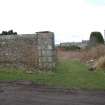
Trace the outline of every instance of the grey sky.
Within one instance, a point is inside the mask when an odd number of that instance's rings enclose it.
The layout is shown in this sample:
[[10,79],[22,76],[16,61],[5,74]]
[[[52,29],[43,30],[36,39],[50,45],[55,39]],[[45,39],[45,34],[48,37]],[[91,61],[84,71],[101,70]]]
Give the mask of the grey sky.
[[105,0],[86,0],[87,2],[93,5],[102,6],[104,6],[105,4]]
[[13,29],[19,33],[33,33],[39,31],[47,30],[55,32],[55,35],[56,43],[63,42],[75,41],[79,41],[87,39],[89,39],[89,34],[90,36],[91,31],[101,31],[103,35],[103,33],[105,28],[105,0],[60,0],[0,0],[0,31],[5,30]]

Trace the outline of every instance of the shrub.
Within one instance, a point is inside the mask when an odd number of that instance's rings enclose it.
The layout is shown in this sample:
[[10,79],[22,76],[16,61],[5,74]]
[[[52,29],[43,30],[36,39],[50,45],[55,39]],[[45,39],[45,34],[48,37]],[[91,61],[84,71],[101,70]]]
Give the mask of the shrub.
[[94,46],[98,44],[104,44],[104,40],[102,34],[99,32],[91,32],[90,36],[89,45],[90,46]]
[[2,31],[2,33],[0,33],[0,35],[17,35],[17,32],[13,32],[13,30],[8,30],[10,31]]
[[94,68],[99,69],[105,69],[105,56],[100,57],[96,62],[95,61]]
[[105,56],[105,45],[97,45],[97,46],[86,49],[80,52],[82,53],[81,56],[81,60],[87,61],[88,60],[94,59],[98,59],[102,56]]
[[75,45],[69,45],[71,46],[66,46],[60,47],[67,51],[71,50],[75,51],[73,50],[80,50],[80,47],[79,47]]

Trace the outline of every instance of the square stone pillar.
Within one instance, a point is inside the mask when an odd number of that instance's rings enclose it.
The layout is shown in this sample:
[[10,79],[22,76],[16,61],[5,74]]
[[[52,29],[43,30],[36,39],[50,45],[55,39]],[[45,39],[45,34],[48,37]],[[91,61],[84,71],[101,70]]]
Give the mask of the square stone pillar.
[[37,38],[38,48],[38,65],[40,69],[45,70],[50,70],[48,69],[52,70],[54,67],[55,69],[56,59],[56,52],[55,48],[54,33],[53,32],[45,31],[40,31],[42,32],[38,32],[36,33],[38,40]]

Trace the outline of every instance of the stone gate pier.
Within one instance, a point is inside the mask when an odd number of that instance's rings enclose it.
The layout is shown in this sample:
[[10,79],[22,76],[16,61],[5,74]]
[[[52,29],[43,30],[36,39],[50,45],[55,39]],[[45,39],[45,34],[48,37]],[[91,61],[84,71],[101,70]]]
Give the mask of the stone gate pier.
[[42,68],[50,69],[54,68],[56,63],[56,52],[55,48],[54,33],[53,32],[45,31],[41,32],[37,32],[36,34],[38,38],[38,62],[39,68],[41,68],[44,69]]

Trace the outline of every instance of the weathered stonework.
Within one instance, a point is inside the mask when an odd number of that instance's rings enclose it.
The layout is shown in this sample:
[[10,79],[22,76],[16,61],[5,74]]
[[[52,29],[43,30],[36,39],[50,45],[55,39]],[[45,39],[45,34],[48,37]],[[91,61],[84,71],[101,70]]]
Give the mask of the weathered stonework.
[[4,35],[0,36],[0,65],[3,66],[1,65],[7,66],[5,65],[21,67],[25,67],[29,69],[30,68],[37,68],[42,70],[53,69],[55,67],[56,57],[55,47],[54,40],[54,33],[52,32],[46,31],[42,31],[44,32],[37,32],[36,34],[32,34],[16,35]]
[[56,56],[55,58],[56,55],[54,41],[54,33],[52,32],[47,32],[47,35],[46,32],[37,32],[38,40],[38,44],[39,48],[38,49],[39,63],[38,63],[40,68],[48,68],[46,69],[54,68],[55,67],[55,63],[56,59],[55,60]]

